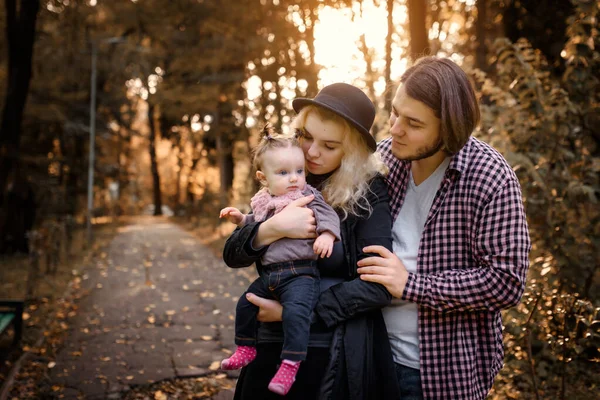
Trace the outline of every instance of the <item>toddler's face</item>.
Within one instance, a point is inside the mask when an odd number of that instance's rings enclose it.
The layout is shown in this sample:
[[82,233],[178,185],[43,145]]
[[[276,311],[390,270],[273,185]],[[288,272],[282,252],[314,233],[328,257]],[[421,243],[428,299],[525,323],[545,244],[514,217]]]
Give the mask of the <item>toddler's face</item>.
[[277,148],[266,151],[263,155],[262,166],[261,170],[257,171],[257,176],[260,181],[266,184],[270,193],[275,196],[280,196],[295,190],[303,190],[306,184],[305,169],[305,160],[303,151],[298,147],[291,147],[287,148]]

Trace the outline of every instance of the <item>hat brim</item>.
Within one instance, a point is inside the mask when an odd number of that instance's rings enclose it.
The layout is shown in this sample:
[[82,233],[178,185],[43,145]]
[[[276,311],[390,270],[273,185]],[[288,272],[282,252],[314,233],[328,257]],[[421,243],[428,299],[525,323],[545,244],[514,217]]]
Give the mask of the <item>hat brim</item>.
[[292,102],[292,106],[295,112],[299,113],[301,109],[308,105],[315,105],[328,110],[341,117],[344,119],[354,127],[362,134],[366,141],[369,148],[372,152],[375,152],[377,148],[377,144],[375,140],[371,134],[359,123],[349,116],[342,113],[338,110],[326,104],[307,98],[295,98]]

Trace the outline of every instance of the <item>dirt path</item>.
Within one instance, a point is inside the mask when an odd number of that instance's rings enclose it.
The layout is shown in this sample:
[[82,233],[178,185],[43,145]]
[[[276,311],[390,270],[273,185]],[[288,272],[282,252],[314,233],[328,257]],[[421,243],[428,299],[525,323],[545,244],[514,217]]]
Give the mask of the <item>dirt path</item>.
[[212,373],[220,361],[233,346],[233,320],[236,301],[252,278],[250,270],[233,270],[228,268],[194,237],[176,225],[161,219],[146,217],[123,227],[97,262],[86,271],[83,285],[90,293],[79,302],[77,315],[73,317],[65,346],[59,353],[51,375],[52,384],[64,387],[60,392],[65,398],[106,399],[119,398],[132,387],[171,378],[201,376]]

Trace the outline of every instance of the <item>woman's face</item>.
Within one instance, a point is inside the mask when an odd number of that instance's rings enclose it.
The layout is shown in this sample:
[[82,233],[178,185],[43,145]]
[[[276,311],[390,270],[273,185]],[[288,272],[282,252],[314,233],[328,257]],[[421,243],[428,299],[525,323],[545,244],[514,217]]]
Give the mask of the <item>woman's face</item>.
[[307,170],[314,175],[323,175],[334,171],[340,166],[344,153],[342,146],[342,142],[344,138],[345,127],[333,121],[324,121],[314,112],[310,112],[307,117],[302,131],[303,135],[300,140],[301,146],[305,156]]

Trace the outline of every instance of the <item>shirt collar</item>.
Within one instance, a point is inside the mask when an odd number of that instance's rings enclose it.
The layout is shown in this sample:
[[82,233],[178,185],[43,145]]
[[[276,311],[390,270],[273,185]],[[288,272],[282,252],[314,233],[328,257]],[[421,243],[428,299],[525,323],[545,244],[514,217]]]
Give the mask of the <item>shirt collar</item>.
[[468,166],[468,162],[473,144],[477,139],[470,137],[466,144],[462,148],[459,152],[452,156],[450,163],[448,167],[448,171],[456,171],[460,175],[467,170]]

